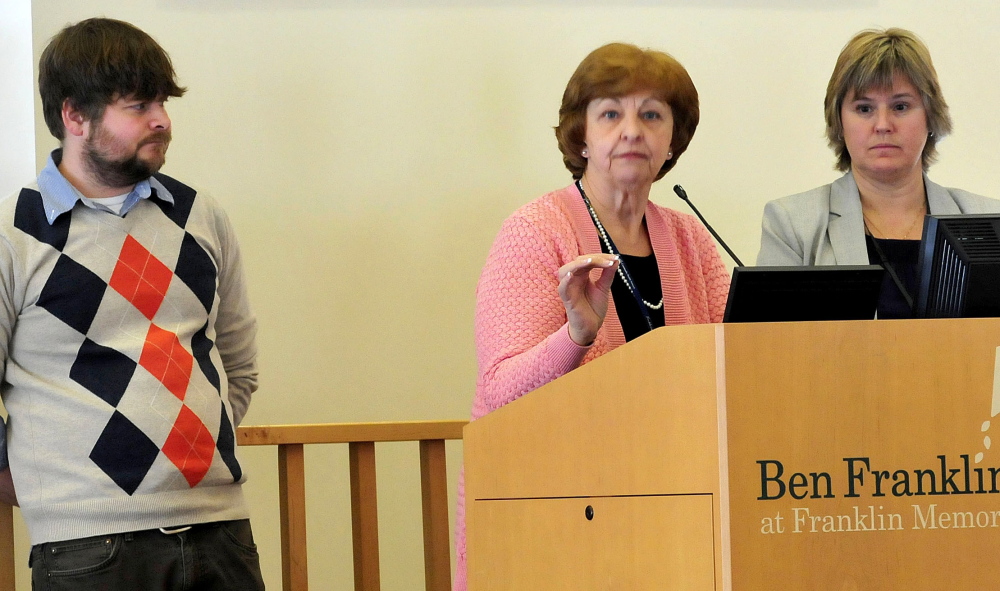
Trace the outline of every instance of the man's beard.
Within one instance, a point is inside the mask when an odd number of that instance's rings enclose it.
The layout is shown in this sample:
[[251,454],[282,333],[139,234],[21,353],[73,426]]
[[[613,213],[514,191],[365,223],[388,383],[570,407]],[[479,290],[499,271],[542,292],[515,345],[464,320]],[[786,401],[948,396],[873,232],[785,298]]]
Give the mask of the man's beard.
[[[114,158],[108,154],[125,151],[119,141],[106,132],[101,123],[97,121],[84,145],[84,161],[91,174],[103,185],[109,187],[130,187],[150,177],[161,168],[165,161],[165,150],[171,139],[170,131],[156,132],[141,142],[130,155],[123,158]],[[138,153],[142,146],[157,141],[164,142],[164,156],[158,157],[153,161],[147,161],[140,158]]]

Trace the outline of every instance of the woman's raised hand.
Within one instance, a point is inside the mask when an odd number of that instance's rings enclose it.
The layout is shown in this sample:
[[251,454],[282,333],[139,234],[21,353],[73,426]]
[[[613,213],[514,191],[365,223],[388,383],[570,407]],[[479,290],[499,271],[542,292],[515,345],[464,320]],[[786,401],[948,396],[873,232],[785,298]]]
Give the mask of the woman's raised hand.
[[[558,269],[557,274],[559,281],[558,291],[567,313],[569,333],[572,340],[579,345],[588,346],[594,341],[607,313],[610,295],[610,288],[619,264],[618,256],[602,253],[581,255]],[[591,279],[591,272],[598,268],[601,272],[595,281]]]

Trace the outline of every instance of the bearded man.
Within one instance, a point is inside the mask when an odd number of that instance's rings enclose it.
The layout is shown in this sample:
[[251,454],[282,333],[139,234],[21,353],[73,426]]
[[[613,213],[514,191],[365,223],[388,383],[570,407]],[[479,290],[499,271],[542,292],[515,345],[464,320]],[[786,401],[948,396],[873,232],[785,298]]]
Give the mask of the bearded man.
[[256,322],[249,306],[238,245],[226,215],[211,198],[162,173],[172,129],[165,103],[184,94],[167,53],[147,34],[126,22],[97,17],[66,27],[51,40],[39,60],[39,86],[45,122],[60,144],[34,182],[0,204],[0,395],[9,415],[0,451],[0,488],[6,500],[19,504],[30,536],[33,588],[56,590],[214,589],[264,589],[241,485],[246,478],[236,455],[235,432],[257,387]]

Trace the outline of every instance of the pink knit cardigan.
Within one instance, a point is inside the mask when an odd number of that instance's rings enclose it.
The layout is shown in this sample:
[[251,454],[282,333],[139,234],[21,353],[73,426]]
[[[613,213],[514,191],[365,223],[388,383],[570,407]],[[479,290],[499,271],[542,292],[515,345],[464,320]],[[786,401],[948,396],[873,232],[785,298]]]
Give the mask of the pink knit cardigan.
[[[569,337],[566,313],[557,292],[559,267],[582,254],[602,252],[599,237],[578,189],[573,185],[548,194],[520,208],[505,221],[488,256],[476,291],[475,337],[478,362],[478,376],[472,414],[474,420],[626,343],[612,298],[604,323],[591,347],[578,346]],[[696,218],[649,203],[644,214],[661,278],[665,325],[721,322],[728,294],[729,277],[712,239]],[[466,590],[466,559],[464,473],[459,480],[456,526],[457,569],[454,590]]]

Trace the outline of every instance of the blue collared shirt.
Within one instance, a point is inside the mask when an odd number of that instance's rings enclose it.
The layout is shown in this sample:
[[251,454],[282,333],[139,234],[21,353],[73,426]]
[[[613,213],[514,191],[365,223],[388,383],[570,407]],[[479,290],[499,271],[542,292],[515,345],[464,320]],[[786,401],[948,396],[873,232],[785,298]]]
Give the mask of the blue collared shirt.
[[[49,155],[47,164],[39,174],[37,180],[47,220],[50,225],[61,215],[71,210],[78,201],[82,202],[83,196],[62,174],[58,169],[58,165],[62,158],[62,149],[56,149]],[[124,201],[119,215],[123,216],[129,211],[141,200],[146,199],[153,195],[153,189],[157,198],[172,204],[174,200],[169,191],[153,176],[136,184]],[[97,200],[96,205],[101,209],[114,213],[111,209],[103,206]]]

